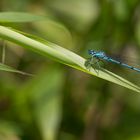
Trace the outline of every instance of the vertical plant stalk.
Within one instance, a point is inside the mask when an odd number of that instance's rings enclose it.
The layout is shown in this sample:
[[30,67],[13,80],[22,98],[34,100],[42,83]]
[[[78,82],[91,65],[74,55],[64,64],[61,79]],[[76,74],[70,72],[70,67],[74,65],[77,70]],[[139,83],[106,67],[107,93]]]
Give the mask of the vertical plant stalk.
[[2,44],[2,61],[1,59],[3,65],[5,63],[5,59],[6,49],[6,43],[3,39]]

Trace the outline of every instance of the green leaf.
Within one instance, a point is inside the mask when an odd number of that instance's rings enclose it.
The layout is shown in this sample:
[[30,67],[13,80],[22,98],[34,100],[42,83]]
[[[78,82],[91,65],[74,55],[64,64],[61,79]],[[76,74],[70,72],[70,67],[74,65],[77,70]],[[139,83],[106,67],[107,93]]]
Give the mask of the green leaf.
[[28,85],[28,89],[27,90],[30,95],[32,102],[33,103],[35,107],[34,109],[38,126],[39,126],[40,131],[44,140],[56,140],[57,137],[60,124],[62,112],[62,98],[61,89],[63,84],[64,74],[63,76],[63,71],[57,67],[53,67],[48,70],[48,69],[42,72],[44,73],[40,75],[30,84],[32,85]]
[[17,73],[25,75],[33,76],[33,75],[28,73],[17,70],[7,65],[0,63],[0,70],[3,71],[10,72]]
[[[139,87],[132,83],[117,75],[111,72],[104,69],[102,69],[100,70],[91,68],[90,71],[85,66],[86,59],[74,53],[55,44],[49,42],[45,40],[39,39],[34,39],[32,38],[19,33],[8,28],[3,26],[0,26],[0,37],[7,40],[11,41],[20,45],[26,48],[36,52],[42,55],[46,56],[62,63],[69,66],[87,73],[98,77],[112,82],[127,88],[140,93],[140,87]],[[96,70],[100,72],[97,74]]]
[[[24,86],[20,87],[17,93],[15,103],[14,101],[16,108],[17,112],[19,113],[22,120],[27,123],[28,122],[26,121],[31,122],[33,121],[39,130],[40,133],[43,140],[56,140],[58,133],[60,125],[62,114],[62,92],[61,90],[63,86],[64,78],[64,73],[62,69],[57,66],[53,66],[48,69],[48,67],[43,69],[35,78],[29,80]],[[33,104],[32,105],[32,106],[29,105]]]
[[32,14],[21,12],[0,12],[0,23],[7,23],[11,22],[10,23],[12,22],[16,23],[17,22],[29,22],[36,21],[45,20],[46,18],[47,17]]

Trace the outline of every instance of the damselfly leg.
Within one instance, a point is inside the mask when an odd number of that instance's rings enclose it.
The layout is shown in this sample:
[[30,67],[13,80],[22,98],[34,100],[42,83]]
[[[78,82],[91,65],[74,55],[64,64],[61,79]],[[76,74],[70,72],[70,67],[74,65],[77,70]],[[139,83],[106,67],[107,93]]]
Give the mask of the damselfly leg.
[[90,71],[91,66],[98,75],[99,73],[99,69],[101,69],[100,64],[99,66],[99,62],[102,61],[100,59],[96,59],[94,57],[88,58],[85,63],[86,68]]

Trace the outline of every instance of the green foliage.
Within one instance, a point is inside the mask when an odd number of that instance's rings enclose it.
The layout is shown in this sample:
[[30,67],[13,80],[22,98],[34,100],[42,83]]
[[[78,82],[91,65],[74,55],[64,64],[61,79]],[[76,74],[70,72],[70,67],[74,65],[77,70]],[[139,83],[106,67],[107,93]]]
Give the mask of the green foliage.
[[15,22],[13,23],[19,22],[23,22],[21,23],[26,22],[31,22],[36,21],[45,20],[46,18],[42,16],[39,16],[23,12],[1,12],[0,15],[0,23],[12,23]]
[[[140,87],[132,83],[140,84],[139,75],[129,69],[128,71],[118,66],[109,70],[113,64],[107,65],[107,68],[102,67],[102,69],[85,66],[88,56],[87,49],[103,50],[109,53],[116,52],[119,54],[124,54],[129,57],[139,57],[140,31],[139,11],[140,9],[138,5],[140,4],[138,0],[130,1],[122,0],[114,1],[78,0],[65,1],[63,0],[43,1],[45,2],[12,0],[0,2],[1,8],[5,11],[23,11],[21,12],[0,12],[0,38],[5,41],[6,45],[0,44],[4,49],[0,50],[2,55],[2,60],[0,66],[0,139],[9,140],[25,139],[44,140],[55,140],[59,139],[63,140],[90,139],[101,139],[105,140],[111,139],[115,140],[132,139],[140,139],[139,131],[140,127],[139,121],[140,113],[139,107],[140,103],[140,98],[139,94],[128,94],[132,92],[140,92]],[[125,79],[129,79],[131,82]]]
[[[136,91],[139,92],[140,92],[140,88],[131,83],[124,79],[106,70],[94,70],[92,67],[89,71],[85,65],[86,60],[83,58],[70,51],[63,48],[57,45],[45,41],[42,43],[41,42],[31,39],[30,38],[16,32],[8,29],[8,28],[1,26],[0,27],[0,36],[4,39],[6,39],[14,42],[18,44],[34,51],[41,54],[49,57],[62,63],[67,65],[85,72],[90,74],[95,75],[106,80],[111,81],[120,85]],[[98,73],[95,71],[99,71]],[[43,44],[43,43],[45,42],[45,44]]]
[[1,71],[5,71],[10,72],[17,73],[30,76],[34,76],[33,75],[28,73],[17,70],[13,68],[2,63],[0,63],[0,69]]
[[[63,83],[64,77],[62,70],[58,67],[56,65],[55,69],[50,68],[49,70],[44,69],[42,72],[23,87],[19,89],[16,96],[16,102],[15,106],[18,106],[17,111],[19,114],[23,114],[20,119],[26,123],[31,120],[35,120],[35,126],[39,128],[41,136],[45,139],[53,140],[56,139],[56,135],[57,136],[60,123],[62,114],[62,95],[61,91]],[[28,111],[28,107],[27,105],[29,104],[32,103],[32,111],[30,112]],[[27,112],[26,116],[24,115],[25,111]],[[20,109],[23,108],[24,112]],[[47,76],[46,73],[50,73]],[[23,102],[23,98],[25,99]],[[29,116],[31,115],[32,117]]]

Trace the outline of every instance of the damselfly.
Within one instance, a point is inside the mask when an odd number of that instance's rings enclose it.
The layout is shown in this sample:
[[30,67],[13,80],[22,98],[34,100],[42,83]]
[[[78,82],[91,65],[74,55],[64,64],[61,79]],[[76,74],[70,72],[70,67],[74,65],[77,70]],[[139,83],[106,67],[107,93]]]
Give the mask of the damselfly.
[[[113,63],[117,64],[130,69],[134,70],[138,72],[140,72],[140,68],[137,68],[122,62],[115,59],[106,55],[105,52],[101,51],[98,51],[90,50],[89,49],[88,54],[92,57],[88,59],[85,64],[87,68],[91,67],[92,66],[93,68],[96,63],[100,69],[100,65],[97,63],[102,60]],[[95,63],[94,61],[94,57],[97,61]]]

